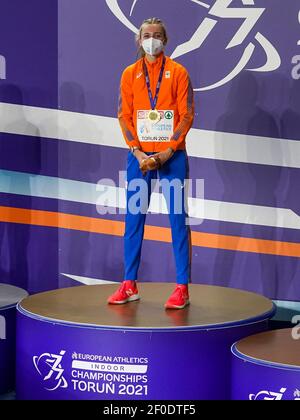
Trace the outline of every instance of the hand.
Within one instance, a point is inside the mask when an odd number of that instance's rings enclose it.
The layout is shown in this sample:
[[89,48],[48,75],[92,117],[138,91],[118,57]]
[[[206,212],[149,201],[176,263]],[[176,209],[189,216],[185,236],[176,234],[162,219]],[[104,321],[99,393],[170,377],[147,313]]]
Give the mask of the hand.
[[141,166],[141,164],[143,160],[148,158],[148,154],[147,156],[143,151],[137,149],[137,150],[134,151],[134,155],[138,161],[140,166]]
[[143,159],[140,165],[140,168],[144,176],[148,172],[146,171],[160,169],[165,162],[172,156],[174,152],[172,148],[169,148],[165,151],[161,152],[148,156],[147,155],[147,160]]
[[153,156],[149,156],[147,159],[143,159],[140,165],[140,168],[144,176],[148,171],[150,171],[160,169],[162,165],[161,166],[161,162],[158,156],[156,155],[151,155]]
[[[148,155],[146,154],[142,151],[138,149],[137,148],[134,152],[134,155],[136,158],[138,160],[140,169],[141,169],[142,163],[144,161],[148,159]],[[147,171],[143,171],[142,169],[143,176],[145,175]]]
[[160,159],[161,165],[163,165],[171,158],[174,153],[174,150],[171,148],[169,148],[164,151],[158,153],[150,156],[148,157],[152,157],[156,156]]

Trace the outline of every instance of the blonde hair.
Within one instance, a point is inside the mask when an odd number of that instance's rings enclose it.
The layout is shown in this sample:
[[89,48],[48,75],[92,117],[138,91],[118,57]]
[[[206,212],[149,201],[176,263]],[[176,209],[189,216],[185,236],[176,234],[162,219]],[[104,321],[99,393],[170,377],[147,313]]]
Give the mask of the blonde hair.
[[141,39],[142,32],[145,26],[148,25],[153,24],[157,24],[161,26],[163,32],[164,40],[164,45],[166,45],[168,41],[167,29],[165,24],[161,19],[156,17],[152,17],[144,20],[140,28],[138,33],[137,33],[135,38],[138,49],[137,54],[137,58],[141,58],[145,56],[145,54],[144,50],[142,46],[139,46],[139,42]]

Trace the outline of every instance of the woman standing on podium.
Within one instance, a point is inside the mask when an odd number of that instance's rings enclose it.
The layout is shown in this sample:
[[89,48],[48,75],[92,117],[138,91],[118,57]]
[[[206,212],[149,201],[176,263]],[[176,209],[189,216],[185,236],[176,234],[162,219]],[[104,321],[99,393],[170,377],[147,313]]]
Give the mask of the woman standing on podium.
[[[194,105],[193,90],[187,70],[163,53],[168,40],[166,28],[163,22],[157,18],[151,18],[144,21],[137,36],[137,41],[141,58],[124,70],[121,80],[118,117],[125,141],[130,148],[127,161],[127,206],[124,241],[125,249],[125,277],[120,287],[107,301],[111,304],[122,304],[139,299],[136,282],[140,260],[146,214],[150,200],[151,190],[151,180],[159,177],[168,209],[176,267],[176,287],[165,305],[166,309],[182,309],[189,304],[188,284],[190,280],[191,247],[190,234],[185,207],[185,180],[188,176],[188,162],[185,147],[185,138],[194,120]],[[132,211],[130,199],[137,193],[128,187],[133,180],[144,180],[148,186],[141,212]],[[179,180],[180,184],[179,193],[177,188],[167,188],[166,185]]]

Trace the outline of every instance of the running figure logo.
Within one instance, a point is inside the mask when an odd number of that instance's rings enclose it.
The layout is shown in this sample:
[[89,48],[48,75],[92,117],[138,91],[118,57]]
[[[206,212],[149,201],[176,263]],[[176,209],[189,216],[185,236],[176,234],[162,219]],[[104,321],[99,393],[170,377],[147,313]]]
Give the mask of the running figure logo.
[[59,388],[67,388],[68,386],[66,379],[63,376],[64,370],[61,365],[62,359],[66,352],[62,350],[59,355],[47,353],[41,354],[43,355],[33,357],[33,362],[36,369],[40,375],[43,379],[45,390],[53,391]]
[[[227,50],[242,45],[261,17],[266,9],[255,7],[255,0],[240,0],[242,7],[230,7],[234,0],[215,0],[214,4],[210,5],[203,1],[195,0],[186,0],[208,10],[207,15],[193,34],[191,38],[176,47],[171,56],[172,60],[176,58],[200,49],[215,27],[223,19],[231,19],[242,23],[225,49]],[[195,88],[194,91],[205,91],[218,88],[226,84],[232,80],[244,70],[259,72],[270,72],[279,68],[281,64],[281,59],[276,49],[268,39],[262,33],[257,32],[252,42],[245,43],[244,51],[238,62],[230,72],[220,80],[209,85]],[[131,22],[120,7],[118,0],[106,0],[106,4],[119,21],[134,33],[138,33],[138,29]],[[251,68],[250,62],[255,50],[258,46],[265,52],[266,62],[260,66],[255,68]],[[139,0],[133,0],[130,12],[130,18],[132,15],[135,7]]]
[[282,400],[283,396],[287,389],[288,388],[281,388],[279,392],[274,392],[265,390],[261,391],[256,394],[250,394],[249,396],[249,400]]

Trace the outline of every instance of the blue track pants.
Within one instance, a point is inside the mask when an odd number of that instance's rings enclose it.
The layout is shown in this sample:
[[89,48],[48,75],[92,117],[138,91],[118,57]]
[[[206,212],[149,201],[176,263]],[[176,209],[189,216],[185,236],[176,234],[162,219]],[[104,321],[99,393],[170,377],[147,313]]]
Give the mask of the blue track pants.
[[[188,178],[188,159],[185,151],[176,151],[170,159],[157,171],[148,171],[144,177],[142,174],[137,160],[129,151],[127,161],[127,190],[126,194],[127,204],[125,224],[124,244],[125,262],[125,280],[137,280],[138,270],[140,261],[146,214],[150,201],[152,182],[159,177],[162,192],[166,200],[171,228],[172,234],[172,240],[176,266],[176,282],[179,284],[188,284],[190,280],[191,246],[190,229],[187,223],[187,215],[185,207],[185,195],[184,180]],[[170,181],[175,187],[170,188]]]

